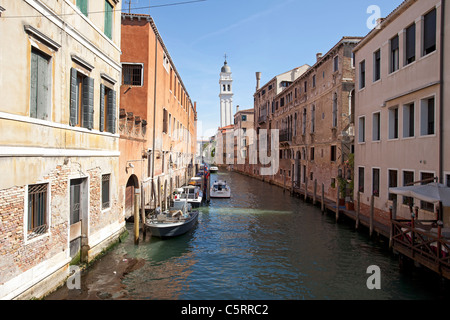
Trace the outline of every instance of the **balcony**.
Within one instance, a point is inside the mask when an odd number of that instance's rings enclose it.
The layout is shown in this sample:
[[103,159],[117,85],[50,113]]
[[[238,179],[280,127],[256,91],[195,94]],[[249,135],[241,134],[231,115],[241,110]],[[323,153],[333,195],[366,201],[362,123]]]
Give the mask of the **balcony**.
[[266,122],[267,120],[267,115],[261,115],[258,119],[258,123],[261,124]]
[[279,131],[279,142],[291,142],[292,140],[292,133],[285,129]]

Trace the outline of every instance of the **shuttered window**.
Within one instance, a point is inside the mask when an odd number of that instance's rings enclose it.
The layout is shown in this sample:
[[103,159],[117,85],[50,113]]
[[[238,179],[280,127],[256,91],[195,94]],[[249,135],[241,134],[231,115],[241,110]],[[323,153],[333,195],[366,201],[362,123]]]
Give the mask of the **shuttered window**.
[[89,129],[93,129],[94,97],[94,79],[86,76],[78,72],[73,68],[71,69],[70,92],[70,125],[82,127]]
[[76,3],[76,5],[85,16],[88,16],[88,0],[77,0]]
[[412,24],[411,26],[406,29],[406,49],[405,47],[406,53],[406,57],[405,65],[409,64],[415,61],[415,52],[416,40],[415,42],[416,34],[416,29],[415,24]]
[[390,73],[391,73],[399,69],[399,38],[400,37],[396,36],[390,40]]
[[105,35],[109,38],[112,39],[112,31],[113,11],[113,6],[108,2],[110,1],[105,0],[105,12],[104,31]]
[[50,97],[51,75],[51,58],[37,49],[32,48],[31,57],[30,100],[30,116],[37,119],[48,120],[50,119]]
[[116,92],[113,90],[107,87],[100,83],[100,123],[99,127],[102,132],[104,131],[112,133],[116,133]]
[[423,44],[423,55],[426,55],[436,50],[436,9],[434,9],[424,16],[424,23]]

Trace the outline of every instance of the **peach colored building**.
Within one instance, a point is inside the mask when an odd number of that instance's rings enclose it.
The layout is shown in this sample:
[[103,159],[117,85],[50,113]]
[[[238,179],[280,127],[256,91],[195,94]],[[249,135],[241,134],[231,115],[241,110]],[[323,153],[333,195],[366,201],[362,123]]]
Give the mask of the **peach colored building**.
[[[356,125],[355,162],[355,196],[360,191],[360,201],[362,210],[367,212],[373,194],[376,219],[387,220],[389,208],[395,199],[398,217],[410,218],[409,205],[409,198],[389,194],[389,188],[435,178],[442,183],[448,183],[450,166],[449,127],[450,119],[448,108],[449,97],[447,80],[449,75],[448,54],[444,55],[445,50],[449,45],[449,22],[448,7],[444,13],[443,1],[437,0],[417,1],[407,0],[402,3],[365,37],[355,49],[356,83],[356,108],[355,121]],[[433,204],[415,200],[414,206],[419,207],[419,219],[434,219],[436,210]],[[450,222],[448,214],[444,214],[444,222],[447,226]]]
[[121,99],[119,124],[120,140],[120,191],[125,203],[125,216],[128,217],[132,214],[134,206],[134,189],[142,187],[144,192],[144,205],[146,209],[153,209],[169,197],[173,189],[182,185],[194,174],[194,160],[196,149],[196,103],[193,103],[184,84],[151,16],[140,14],[122,14],[122,74],[120,94]]

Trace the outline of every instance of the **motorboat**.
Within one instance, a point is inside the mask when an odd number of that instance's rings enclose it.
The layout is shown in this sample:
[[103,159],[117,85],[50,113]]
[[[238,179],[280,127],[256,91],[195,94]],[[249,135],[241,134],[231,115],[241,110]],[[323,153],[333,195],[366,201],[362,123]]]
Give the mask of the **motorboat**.
[[225,181],[219,180],[221,181],[215,181],[211,187],[210,190],[210,198],[230,198],[231,196],[231,190],[230,188]]
[[155,214],[146,219],[145,225],[150,231],[152,236],[162,238],[169,238],[181,235],[191,230],[198,220],[199,210],[192,210],[192,206],[186,202],[174,202],[174,204],[167,210],[162,213],[159,207],[155,210]]
[[198,207],[202,204],[203,193],[200,187],[192,185],[187,185],[189,186],[182,186],[183,192],[179,193],[179,194],[175,200],[174,198],[174,202],[185,202],[189,203],[193,208]]
[[219,171],[219,168],[216,166],[211,166],[210,168],[210,172],[213,173],[215,173]]

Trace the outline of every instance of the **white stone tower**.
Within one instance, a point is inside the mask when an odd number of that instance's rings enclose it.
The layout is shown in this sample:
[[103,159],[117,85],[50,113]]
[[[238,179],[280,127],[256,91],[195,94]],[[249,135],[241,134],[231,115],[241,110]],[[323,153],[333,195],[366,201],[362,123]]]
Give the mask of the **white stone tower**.
[[231,71],[230,67],[227,65],[226,56],[225,54],[225,60],[224,65],[221,69],[219,84],[220,84],[220,116],[221,114],[220,125],[222,127],[227,126],[233,124],[232,109],[233,96],[232,85],[233,79],[232,81]]

